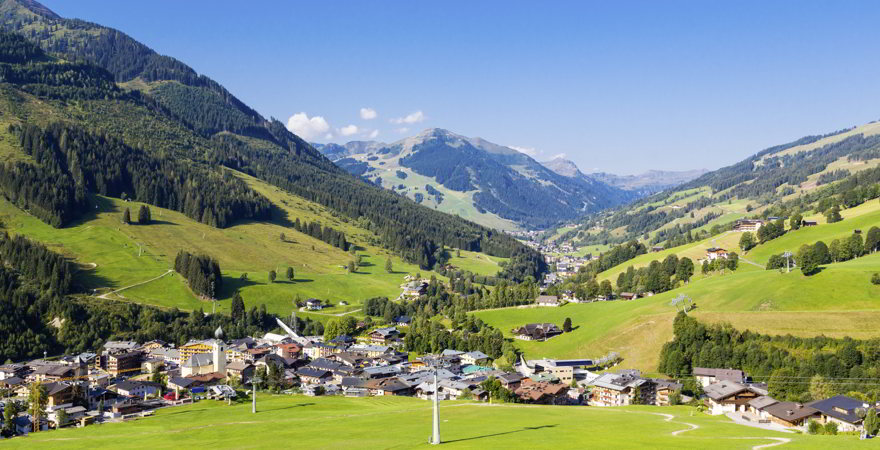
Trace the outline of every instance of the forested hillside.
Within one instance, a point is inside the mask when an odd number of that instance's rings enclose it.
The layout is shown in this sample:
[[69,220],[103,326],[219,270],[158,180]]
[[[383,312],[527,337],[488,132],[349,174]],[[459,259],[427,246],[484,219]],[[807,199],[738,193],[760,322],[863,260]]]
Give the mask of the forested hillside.
[[[5,93],[8,108],[20,108],[23,93],[54,102],[43,106],[55,110],[26,120],[56,138],[63,128],[91,144],[100,143],[104,150],[83,160],[91,164],[67,168],[82,155],[59,140],[28,144],[26,150],[44,149],[36,166],[26,161],[5,168],[3,181],[8,197],[21,207],[32,208],[48,221],[59,226],[71,220],[89,192],[113,196],[124,195],[181,211],[197,220],[220,227],[242,219],[259,219],[266,214],[267,203],[219,169],[219,165],[232,168],[262,179],[313,202],[324,205],[355,221],[366,216],[368,227],[385,247],[426,268],[433,267],[443,246],[513,258],[504,275],[517,279],[538,275],[545,269],[539,255],[503,234],[421,206],[408,199],[377,188],[348,175],[275,120],[265,120],[218,84],[171,57],[161,56],[121,32],[83,21],[61,18],[34,1],[4,0],[0,6],[2,26],[38,43],[48,56],[9,35],[2,78],[16,88]],[[102,170],[123,152],[131,155],[118,179],[96,180],[95,170]],[[12,110],[6,120],[20,136],[28,136],[39,131],[21,125],[25,119]],[[41,186],[53,176],[63,181],[54,193]],[[60,117],[78,126],[56,124],[48,117]],[[26,194],[8,194],[25,185],[34,187]],[[157,188],[159,181],[169,181],[167,192]],[[203,189],[221,195],[212,197],[199,192]],[[80,102],[77,108],[70,108],[71,102]]]

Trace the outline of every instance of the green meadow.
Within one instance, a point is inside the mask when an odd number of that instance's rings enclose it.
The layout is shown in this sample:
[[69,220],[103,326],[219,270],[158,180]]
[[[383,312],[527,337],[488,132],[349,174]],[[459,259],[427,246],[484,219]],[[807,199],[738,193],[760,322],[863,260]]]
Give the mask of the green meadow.
[[880,287],[870,284],[871,275],[880,269],[880,253],[850,261],[826,266],[816,275],[805,277],[797,270],[787,273],[752,268],[731,273],[711,275],[669,292],[637,300],[570,304],[556,308],[511,308],[474,312],[478,317],[512,337],[511,329],[524,323],[551,322],[561,326],[565,318],[572,318],[574,330],[544,342],[513,341],[529,358],[554,357],[560,358],[598,357],[615,350],[624,358],[623,367],[654,371],[662,344],[672,338],[672,321],[677,311],[669,301],[680,294],[687,294],[698,307],[690,314],[711,322],[728,322],[739,328],[770,334],[817,335],[863,338],[880,336],[880,330],[874,325],[880,318]]
[[[126,422],[42,432],[4,442],[7,448],[63,448],[67,449],[124,448],[286,448],[290,447],[330,449],[349,448],[427,448],[431,430],[431,402],[402,397],[349,398],[259,395],[257,414],[251,414],[249,401],[227,406],[224,402],[207,400],[191,405],[162,409],[151,417]],[[817,436],[767,431],[734,424],[725,417],[704,415],[689,407],[638,407],[604,408],[566,406],[504,405],[464,402],[442,402],[440,411],[442,448],[633,448],[744,449],[773,444],[794,448],[848,448],[864,444],[853,435]]]

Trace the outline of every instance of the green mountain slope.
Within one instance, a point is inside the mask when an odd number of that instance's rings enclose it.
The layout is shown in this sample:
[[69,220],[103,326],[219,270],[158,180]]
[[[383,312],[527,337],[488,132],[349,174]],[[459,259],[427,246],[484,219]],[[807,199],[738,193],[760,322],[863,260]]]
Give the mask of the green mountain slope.
[[[109,71],[110,81],[122,82],[123,90],[107,84],[107,75],[98,73],[94,77],[102,82],[87,92],[59,76],[50,87],[27,80],[7,86],[6,104],[12,114],[4,116],[8,124],[29,123],[44,129],[62,119],[88,130],[89,135],[98,134],[116,139],[130,148],[159,153],[158,160],[178,161],[196,170],[201,167],[214,171],[223,166],[254,176],[353,220],[364,217],[362,225],[374,234],[378,243],[424,268],[430,268],[436,263],[443,246],[490,253],[502,257],[515,257],[507,268],[509,277],[520,278],[541,273],[542,263],[536,254],[509,237],[466,221],[425,208],[403,198],[364,183],[342,171],[277,121],[264,119],[237,100],[218,84],[172,58],[161,56],[118,31],[86,22],[60,18],[34,2],[5,0],[0,5],[4,27],[34,40],[60,60],[35,68],[29,63],[24,65],[30,70],[48,70],[63,66],[63,60],[83,60],[97,64]],[[82,64],[71,70],[88,71],[95,66]],[[224,181],[231,186],[241,185],[233,176]],[[68,154],[59,169],[62,173],[70,162]],[[98,191],[113,196],[119,192]],[[137,200],[149,200],[136,194]]]

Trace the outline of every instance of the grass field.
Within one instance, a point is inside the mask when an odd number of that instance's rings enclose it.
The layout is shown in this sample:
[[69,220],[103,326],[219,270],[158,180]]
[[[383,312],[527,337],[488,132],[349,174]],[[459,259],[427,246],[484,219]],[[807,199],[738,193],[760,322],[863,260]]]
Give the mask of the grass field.
[[[431,406],[429,402],[411,398],[389,397],[357,399],[334,397],[266,396],[258,398],[258,414],[251,414],[249,403],[232,404],[207,400],[196,404],[160,410],[154,416],[134,421],[39,433],[5,442],[6,448],[64,448],[68,449],[103,448],[206,448],[286,448],[294,445],[300,448],[403,448],[426,447],[431,433]],[[704,415],[688,407],[639,407],[605,408],[562,406],[496,405],[461,402],[442,402],[440,413],[443,448],[681,448],[746,449],[761,445],[782,444],[780,448],[848,448],[864,444],[855,436],[814,436],[766,431],[734,424],[724,417]]]
[[828,265],[818,274],[806,278],[798,271],[787,273],[754,269],[699,279],[684,287],[651,297],[630,301],[599,302],[587,304],[571,304],[557,308],[513,308],[476,312],[477,317],[498,328],[509,337],[511,329],[524,323],[551,322],[561,326],[565,318],[570,317],[575,328],[570,332],[544,342],[514,341],[530,357],[556,357],[561,358],[598,357],[615,350],[624,358],[623,367],[654,371],[662,344],[672,338],[672,322],[676,311],[668,302],[682,292],[692,298],[698,307],[692,314],[698,318],[713,322],[729,322],[740,328],[771,334],[791,334],[803,336],[825,335],[835,337],[850,336],[860,338],[880,336],[880,331],[873,324],[880,319],[880,289],[870,283],[871,275],[880,268],[880,253],[846,262]]
[[[218,311],[227,310],[234,291],[239,289],[247,307],[265,304],[270,312],[286,314],[292,311],[295,297],[329,299],[336,305],[343,300],[349,306],[336,306],[325,311],[328,315],[356,310],[363,299],[378,296],[396,297],[406,274],[433,275],[371,244],[376,237],[355,222],[336,216],[326,209],[244,175],[240,175],[256,190],[262,193],[280,209],[275,218],[267,222],[244,222],[225,229],[217,229],[197,222],[177,212],[151,206],[154,223],[147,225],[126,225],[121,223],[121,213],[127,207],[136,212],[140,204],[96,196],[98,208],[88,217],[63,229],[54,229],[0,198],[0,221],[8,231],[22,234],[42,242],[78,263],[81,269],[79,278],[87,289],[95,289],[113,299],[191,310],[201,308],[209,311],[213,305],[191,293],[179,275],[165,273],[172,268],[175,255],[181,249],[210,255],[219,260],[225,281],[216,306]],[[290,225],[297,218],[308,222],[316,221],[345,232],[348,239],[359,246],[363,262],[356,272],[350,274],[343,268],[354,256],[295,230]],[[480,274],[496,274],[503,259],[463,251],[461,258],[453,257],[453,264]],[[284,276],[287,266],[295,269],[295,279],[290,283]],[[268,270],[275,270],[278,275],[276,283],[268,283]],[[390,258],[394,267],[391,273],[385,272],[385,261]],[[240,279],[247,272],[247,280]]]

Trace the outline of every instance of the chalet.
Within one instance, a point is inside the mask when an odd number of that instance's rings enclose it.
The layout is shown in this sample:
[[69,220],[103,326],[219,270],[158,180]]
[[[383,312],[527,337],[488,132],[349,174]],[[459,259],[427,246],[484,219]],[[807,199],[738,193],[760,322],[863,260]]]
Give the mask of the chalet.
[[409,326],[412,320],[410,316],[404,315],[403,315],[394,319],[394,321],[395,325],[400,327]]
[[803,227],[815,226],[819,225],[817,221],[810,221],[804,220],[803,219],[802,224]]
[[406,298],[417,298],[427,293],[428,283],[421,281],[416,280],[404,284],[400,287],[404,290],[399,297]]
[[232,361],[226,365],[226,373],[227,377],[234,377],[244,382],[251,378],[255,370],[255,366],[245,361]]
[[4,379],[0,380],[0,390],[7,390],[14,391],[20,388],[26,387],[27,383],[24,379],[15,376],[11,376]]
[[746,382],[746,377],[743,371],[735,369],[727,369],[709,368],[693,367],[693,374],[698,382],[704,387],[719,381],[729,381],[742,384]]
[[537,306],[550,307],[559,307],[560,303],[557,296],[547,295],[542,295],[537,298],[535,303]]
[[5,364],[0,366],[0,380],[3,380],[7,378],[12,377],[25,378],[25,377],[29,371],[28,367],[22,364]]
[[766,408],[779,402],[770,396],[763,395],[749,401],[747,405],[746,411],[752,415],[757,417],[761,420],[769,420],[768,415],[764,412]]
[[839,431],[848,432],[861,430],[863,425],[863,420],[858,413],[858,409],[867,410],[870,405],[859,400],[842,395],[838,395],[827,399],[812,402],[805,405],[820,411],[820,423],[836,422]]
[[489,362],[489,356],[479,351],[473,351],[460,355],[460,359],[462,363],[473,365],[480,365],[485,364]]
[[302,352],[310,358],[320,358],[328,356],[340,350],[339,348],[333,345],[325,343],[319,342],[310,342],[305,345]]
[[355,343],[356,341],[355,339],[348,335],[343,334],[336,337],[330,340],[330,344],[340,347],[347,347]]
[[731,381],[719,381],[705,387],[704,390],[706,396],[705,401],[711,415],[718,415],[730,412],[744,412],[748,410],[748,403],[763,394],[746,385]]
[[660,252],[666,249],[662,246],[653,246],[651,250],[653,252]]
[[530,379],[526,379],[514,390],[514,394],[522,400],[530,403],[549,404],[565,404],[569,401],[566,396],[568,389],[567,385],[558,383],[536,382]]
[[70,380],[74,378],[78,375],[76,370],[72,367],[64,365],[52,364],[46,364],[35,368],[33,372],[28,375],[28,378],[33,381],[40,382],[48,382]]
[[379,328],[370,333],[369,337],[372,343],[377,344],[385,344],[396,340],[399,336],[398,330],[394,327],[387,327],[385,328]]
[[296,370],[297,375],[303,383],[316,384],[320,384],[332,378],[332,373],[329,371],[307,367]]
[[276,354],[284,358],[295,358],[302,352],[302,348],[299,344],[295,343],[283,343],[275,346],[275,354]]
[[708,249],[707,250],[707,259],[711,261],[719,259],[727,259],[729,253],[725,249],[721,248],[713,247]]
[[812,407],[800,403],[790,402],[779,402],[765,408],[764,410],[772,422],[787,427],[797,427],[801,426],[811,419],[819,419],[821,415],[820,411]]
[[47,406],[49,409],[53,409],[58,406],[72,403],[74,398],[74,392],[73,388],[70,384],[62,382],[52,382],[43,384],[47,395]]
[[320,299],[311,298],[306,300],[305,304],[305,308],[308,310],[321,310],[323,307],[323,303]]
[[629,292],[623,292],[619,294],[619,298],[623,300],[632,300],[638,298],[638,294]]
[[277,366],[279,368],[285,368],[287,365],[287,359],[286,359],[276,354],[271,353],[266,355],[258,360],[254,364],[256,368],[264,368],[268,371],[270,364]]
[[348,352],[360,354],[370,358],[374,358],[388,353],[392,351],[391,347],[383,345],[376,345],[356,344],[351,346],[347,350]]
[[410,385],[395,377],[389,377],[387,378],[375,379],[367,381],[365,384],[365,388],[369,390],[370,394],[376,396],[402,396],[411,395],[414,390]]
[[764,224],[764,220],[748,219],[741,219],[736,222],[734,227],[734,231],[739,232],[757,232]]
[[509,390],[513,391],[520,386],[521,382],[526,378],[521,375],[517,373],[503,373],[496,377],[503,387]]
[[513,330],[512,331],[517,338],[523,340],[529,340],[542,341],[563,333],[563,332],[557,325],[550,323],[534,323],[530,324],[527,324]]
[[154,395],[160,392],[161,386],[156,383],[139,381],[133,381],[127,380],[117,383],[113,388],[117,394],[129,397],[137,397],[142,398],[146,396]]

